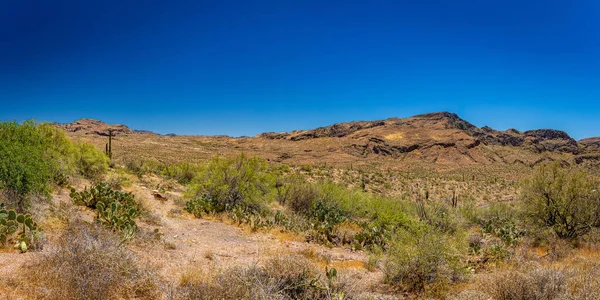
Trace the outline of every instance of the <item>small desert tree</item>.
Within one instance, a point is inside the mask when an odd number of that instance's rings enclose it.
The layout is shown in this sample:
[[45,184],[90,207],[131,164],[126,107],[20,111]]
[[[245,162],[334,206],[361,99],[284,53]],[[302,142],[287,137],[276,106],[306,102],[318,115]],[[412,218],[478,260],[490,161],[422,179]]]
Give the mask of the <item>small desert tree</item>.
[[532,177],[525,181],[522,197],[525,211],[535,224],[540,226],[549,227],[561,238],[576,238],[589,232],[592,228],[600,226],[600,195],[598,191],[600,182],[585,172],[563,167],[556,163],[537,167]]
[[194,199],[188,203],[188,210],[193,211],[202,210],[214,212],[219,212],[228,211],[234,209],[241,209],[250,212],[258,212],[263,210],[267,202],[267,196],[274,185],[274,177],[268,173],[268,166],[265,160],[258,157],[247,157],[243,154],[234,158],[225,158],[215,157],[192,182],[188,190],[188,196]]
[[11,202],[16,203],[19,209],[23,210],[24,199],[25,195],[33,192],[42,193],[48,193],[48,183],[52,176],[52,164],[46,151],[47,139],[40,131],[38,125],[32,121],[27,121],[20,124],[13,122],[0,123],[0,187]]
[[25,201],[28,195],[35,194],[48,195],[52,183],[59,184],[65,184],[68,177],[78,173],[86,177],[95,179],[105,172],[108,167],[108,158],[92,145],[81,143],[72,143],[63,131],[50,124],[44,123],[40,124],[33,121],[26,121],[21,123],[13,122],[0,122],[0,190],[4,195],[10,206],[15,206],[22,211],[26,205]]

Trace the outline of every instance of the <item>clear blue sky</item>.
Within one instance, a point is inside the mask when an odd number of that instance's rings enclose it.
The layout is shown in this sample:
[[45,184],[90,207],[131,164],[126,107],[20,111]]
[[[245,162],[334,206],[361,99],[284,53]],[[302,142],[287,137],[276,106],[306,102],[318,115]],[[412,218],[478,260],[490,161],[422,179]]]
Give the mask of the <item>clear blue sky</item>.
[[434,111],[452,111],[478,126],[488,125],[498,129],[514,127],[518,129],[553,128],[565,130],[576,138],[600,136],[600,2],[596,0],[552,1],[503,0],[407,1],[338,1],[284,0],[262,1],[68,0],[0,0],[0,120],[22,120],[32,118],[42,121],[69,122],[82,117],[96,118],[112,123],[124,123],[133,128],[152,130],[160,133],[252,135],[262,132],[312,128],[342,121],[381,119],[394,116],[403,117]]

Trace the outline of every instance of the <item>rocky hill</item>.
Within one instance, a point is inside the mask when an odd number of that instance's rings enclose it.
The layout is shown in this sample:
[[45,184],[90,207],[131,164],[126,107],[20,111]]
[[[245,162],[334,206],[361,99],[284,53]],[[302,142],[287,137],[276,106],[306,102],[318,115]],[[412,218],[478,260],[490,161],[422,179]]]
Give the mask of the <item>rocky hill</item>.
[[96,120],[84,119],[60,126],[69,132],[78,135],[82,133],[101,146],[105,143],[103,136],[107,134],[109,128],[123,137],[116,145],[126,147],[132,153],[139,153],[145,156],[160,155],[160,159],[168,158],[177,161],[182,159],[203,160],[218,154],[233,154],[241,152],[260,155],[271,160],[299,164],[329,163],[336,164],[371,164],[375,162],[389,166],[401,167],[423,163],[459,168],[466,165],[521,165],[530,167],[545,161],[560,161],[566,164],[600,164],[600,138],[585,139],[578,142],[562,131],[547,129],[532,130],[523,132],[513,129],[501,131],[486,127],[480,128],[452,113],[442,112],[419,115],[408,118],[392,118],[385,120],[341,123],[309,130],[301,130],[288,133],[263,133],[254,137],[234,138],[223,136],[161,136],[145,132],[132,130],[123,125],[110,125]]
[[104,122],[98,120],[83,118],[70,123],[63,124],[57,123],[55,125],[63,129],[67,132],[83,134],[87,134],[103,136],[109,136],[109,130],[112,130],[114,136],[118,135],[129,134],[155,134],[151,132],[144,130],[133,130],[125,125],[117,124],[108,124]]
[[479,128],[452,113],[443,112],[419,115],[408,118],[393,118],[379,121],[342,123],[316,129],[286,133],[264,133],[256,138],[286,140],[293,142],[330,138],[344,140],[348,146],[343,148],[346,153],[359,157],[381,156],[395,158],[419,158],[433,162],[440,160],[459,162],[492,163],[496,162],[511,163],[523,163],[518,159],[510,159],[510,153],[502,153],[508,151],[523,151],[528,154],[537,155],[542,159],[544,155],[563,154],[580,158],[600,150],[600,138],[590,138],[578,142],[562,131],[549,129],[532,130],[523,132],[513,129],[499,131],[486,126]]

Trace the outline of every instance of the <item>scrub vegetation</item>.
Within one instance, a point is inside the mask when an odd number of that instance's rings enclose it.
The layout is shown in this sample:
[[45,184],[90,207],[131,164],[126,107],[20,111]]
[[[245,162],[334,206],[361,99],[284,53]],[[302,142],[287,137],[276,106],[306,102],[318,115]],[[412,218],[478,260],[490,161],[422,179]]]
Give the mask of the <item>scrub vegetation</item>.
[[[0,291],[42,299],[383,299],[410,298],[459,299],[593,299],[600,296],[597,272],[600,265],[600,181],[593,171],[556,162],[538,165],[511,179],[467,169],[445,172],[388,170],[380,168],[335,167],[285,164],[250,155],[216,156],[205,162],[164,162],[140,159],[111,160],[93,145],[71,140],[55,126],[28,121],[21,123],[0,123],[0,186],[2,193],[0,212],[0,237],[4,254],[28,258],[13,271],[24,274],[0,284]],[[227,255],[210,248],[187,261],[177,261],[178,277],[161,271],[161,267],[179,258],[168,253],[193,248],[195,243],[209,243],[212,237],[195,234],[199,227],[212,226],[213,222],[223,222],[247,234],[231,237],[234,243],[241,244],[237,239],[256,237],[273,238],[276,244],[292,239],[273,254],[265,251],[262,257],[244,264],[219,264]],[[188,225],[181,232],[187,239],[175,242],[163,232],[175,223]],[[363,260],[342,260],[331,257],[340,252]],[[154,255],[152,262],[139,258],[145,255]],[[368,278],[368,285],[360,285],[362,278]],[[497,198],[499,189],[507,197]]]

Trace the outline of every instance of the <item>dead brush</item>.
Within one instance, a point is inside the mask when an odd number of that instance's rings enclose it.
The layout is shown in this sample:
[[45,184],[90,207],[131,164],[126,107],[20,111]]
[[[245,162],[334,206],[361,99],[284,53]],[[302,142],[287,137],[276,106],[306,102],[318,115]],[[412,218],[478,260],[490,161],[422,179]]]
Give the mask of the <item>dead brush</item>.
[[511,270],[490,274],[481,282],[482,290],[494,299],[521,300],[537,299],[541,300],[560,299],[565,299],[568,292],[568,277],[565,271],[549,268],[534,268],[526,271]]
[[337,279],[329,269],[327,273],[321,272],[312,262],[302,257],[293,256],[271,259],[263,265],[253,265],[245,267],[236,267],[218,272],[211,277],[202,277],[195,280],[188,277],[177,290],[175,299],[298,299],[343,299],[345,284],[343,280]]
[[149,299],[154,299],[160,296],[158,287],[151,273],[140,266],[136,257],[119,243],[119,237],[99,226],[93,226],[79,221],[70,224],[55,244],[51,245],[50,251],[40,256],[24,267],[36,272],[24,272],[33,297],[48,299],[136,299],[140,298]]

